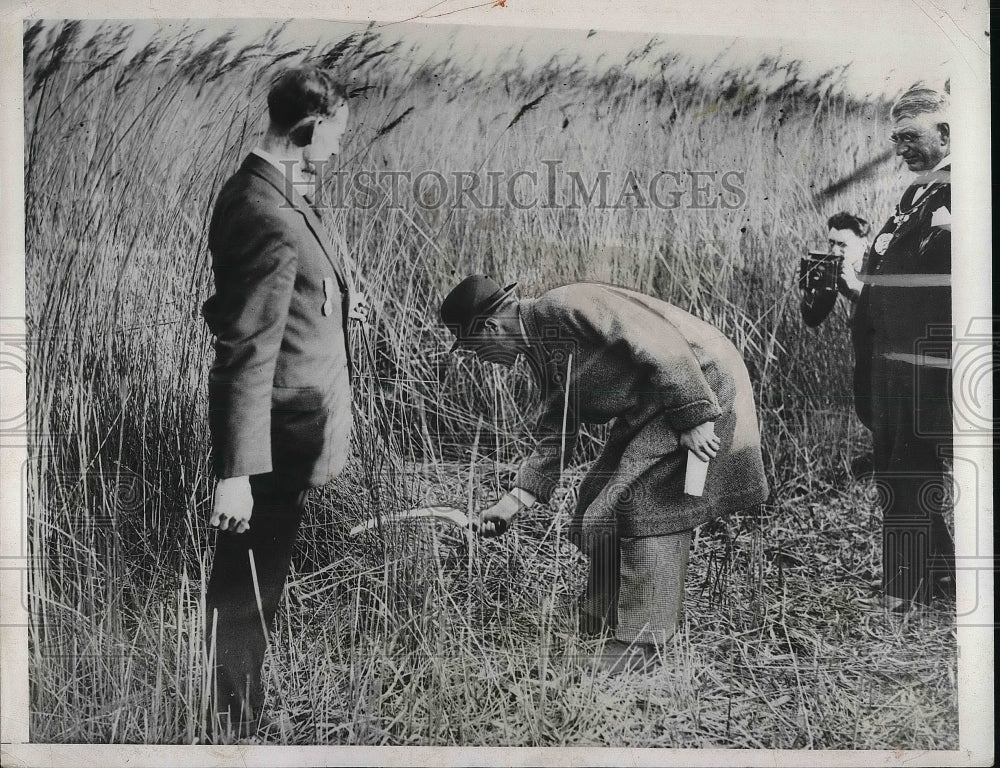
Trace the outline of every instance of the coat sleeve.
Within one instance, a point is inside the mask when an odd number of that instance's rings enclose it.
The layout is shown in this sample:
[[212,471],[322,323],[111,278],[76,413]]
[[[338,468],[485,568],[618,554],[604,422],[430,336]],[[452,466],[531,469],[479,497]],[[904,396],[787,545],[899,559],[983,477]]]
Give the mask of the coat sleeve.
[[837,291],[829,290],[814,290],[803,291],[800,306],[801,313],[805,324],[809,327],[817,327],[828,317],[834,306],[837,298]]
[[676,432],[683,432],[701,424],[717,419],[722,413],[716,396],[703,373],[700,363],[684,335],[673,323],[639,304],[624,301],[604,304],[598,302],[582,303],[571,309],[571,316],[582,332],[590,332],[598,343],[606,347],[618,347],[626,350],[632,365],[646,370],[649,391],[641,394],[648,399],[662,404],[667,422]]
[[[951,229],[938,226],[925,226],[924,233],[919,245],[919,253],[920,269],[930,274],[951,274]],[[949,218],[948,206],[941,205],[938,210],[948,211]]]
[[871,399],[872,387],[873,332],[869,312],[870,288],[866,286],[862,290],[851,316],[850,324],[851,338],[854,357],[853,386],[853,394],[856,413],[866,428],[873,430],[873,416]]
[[220,478],[267,473],[272,470],[270,427],[273,377],[286,323],[297,270],[297,259],[294,247],[280,221],[256,220],[235,223],[228,230],[228,242],[212,251],[217,293],[204,305],[203,314],[216,339],[216,356],[209,375],[209,418],[215,470]]
[[537,444],[531,456],[522,463],[518,471],[513,485],[529,492],[542,502],[547,502],[559,481],[561,471],[568,463],[574,452],[579,437],[579,422],[574,404],[566,399],[564,388],[562,397],[548,397],[536,425]]

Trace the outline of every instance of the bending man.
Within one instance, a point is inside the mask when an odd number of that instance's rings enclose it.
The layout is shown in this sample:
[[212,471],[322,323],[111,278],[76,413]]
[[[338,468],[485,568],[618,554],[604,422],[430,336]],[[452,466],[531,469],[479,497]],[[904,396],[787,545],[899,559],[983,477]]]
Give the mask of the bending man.
[[[581,631],[616,633],[606,644],[599,664],[611,673],[649,666],[677,629],[692,528],[716,517],[762,503],[767,495],[754,400],[746,367],[739,352],[716,328],[665,302],[619,287],[585,283],[562,286],[534,299],[515,299],[513,286],[503,288],[486,276],[469,276],[444,299],[440,316],[457,337],[454,348],[472,349],[483,361],[511,365],[519,354],[526,356],[543,394],[537,448],[518,470],[514,488],[481,516],[484,535],[502,535],[522,508],[550,498],[564,466],[569,464],[581,424],[613,422],[606,445],[580,487],[571,526],[572,539],[591,559],[587,588],[580,605]],[[683,493],[688,452],[710,463],[703,496]]]

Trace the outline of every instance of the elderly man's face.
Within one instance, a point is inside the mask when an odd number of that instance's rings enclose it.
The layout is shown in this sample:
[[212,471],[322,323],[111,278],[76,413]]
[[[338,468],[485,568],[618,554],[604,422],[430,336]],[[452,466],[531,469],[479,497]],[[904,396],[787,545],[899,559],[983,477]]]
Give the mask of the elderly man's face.
[[516,344],[516,334],[495,318],[491,318],[485,322],[481,331],[469,347],[480,360],[509,367],[513,365],[518,355],[518,350]]
[[894,122],[891,138],[896,147],[896,155],[902,157],[911,171],[921,172],[933,169],[949,152],[950,134],[947,123],[941,122],[939,115],[921,114],[911,117],[903,117]]

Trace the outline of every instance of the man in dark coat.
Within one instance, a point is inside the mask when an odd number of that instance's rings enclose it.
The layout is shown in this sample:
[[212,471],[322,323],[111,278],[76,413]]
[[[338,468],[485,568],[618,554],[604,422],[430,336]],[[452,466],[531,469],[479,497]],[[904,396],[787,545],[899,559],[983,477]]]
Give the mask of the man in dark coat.
[[268,95],[270,125],[262,142],[221,189],[212,216],[208,240],[217,292],[203,305],[203,315],[215,338],[215,358],[209,374],[209,420],[217,484],[210,524],[219,528],[207,594],[206,639],[215,662],[214,709],[240,734],[252,733],[260,724],[263,693],[261,666],[271,625],[286,578],[308,488],[325,484],[345,466],[352,420],[349,347],[347,338],[348,292],[340,258],[310,202],[296,188],[313,191],[320,166],[336,153],[349,116],[345,90],[327,73],[310,67],[285,71],[275,82]]
[[[829,253],[841,260],[841,273],[835,276],[835,284],[814,287],[808,281],[802,288],[800,308],[805,324],[810,327],[817,327],[827,318],[835,305],[839,294],[849,301],[851,309],[852,344],[854,348],[853,390],[855,409],[860,420],[870,430],[872,425],[870,400],[871,352],[864,345],[865,340],[853,332],[855,315],[863,285],[860,278],[867,262],[866,252],[869,247],[870,225],[864,218],[844,211],[833,214],[827,221]],[[852,474],[857,478],[870,476],[873,468],[873,457],[869,454],[855,458],[851,463]]]
[[943,500],[948,497],[944,461],[950,457],[952,441],[951,394],[951,269],[950,132],[947,95],[919,85],[906,92],[892,107],[893,141],[909,169],[919,174],[903,195],[895,211],[872,243],[853,328],[857,348],[870,354],[870,399],[876,480],[882,486],[884,591],[887,607],[898,610],[913,602],[926,605],[936,593],[945,597],[954,596],[954,542],[943,515]]
[[803,287],[800,307],[803,319],[808,327],[817,327],[827,318],[835,305],[838,294],[844,296],[853,306],[858,299],[862,285],[858,276],[861,270],[864,254],[868,247],[869,224],[865,219],[846,212],[839,212],[827,219],[829,253],[841,261],[841,272],[835,276],[835,285],[816,287],[810,285]]
[[[677,629],[692,528],[721,515],[760,504],[767,496],[755,406],[750,380],[741,355],[718,329],[665,302],[615,286],[582,282],[554,289],[535,299],[514,299],[512,285],[505,290],[486,276],[469,276],[442,302],[441,317],[457,336],[456,347],[468,347],[484,360],[508,364],[523,353],[536,376],[542,397],[536,450],[520,467],[512,490],[481,515],[481,531],[487,535],[501,535],[521,509],[537,500],[547,502],[572,456],[581,424],[613,423],[606,445],[580,487],[571,526],[571,537],[591,559],[589,582],[581,606],[584,629],[615,631],[616,638],[606,644],[601,666],[612,672],[648,665]],[[685,494],[685,471],[690,455],[709,463],[703,495]]]

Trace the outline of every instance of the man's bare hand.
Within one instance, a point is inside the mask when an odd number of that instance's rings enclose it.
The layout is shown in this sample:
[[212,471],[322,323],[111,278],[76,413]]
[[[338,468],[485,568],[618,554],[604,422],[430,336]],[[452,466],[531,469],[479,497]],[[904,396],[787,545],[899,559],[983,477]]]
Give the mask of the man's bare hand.
[[253,506],[253,499],[249,480],[247,476],[220,479],[215,489],[213,513],[210,519],[210,525],[222,531],[231,531],[237,533],[242,533],[249,529]]
[[856,269],[856,265],[845,262],[843,266],[841,275],[848,288],[856,293],[860,293],[864,285]]
[[480,532],[483,536],[488,538],[501,536],[507,531],[517,514],[524,505],[510,494],[503,496],[497,503],[482,512],[479,527]]
[[713,422],[706,422],[680,434],[680,443],[702,461],[709,461],[716,457],[721,446],[721,440],[715,435]]
[[371,304],[369,298],[366,293],[360,291],[356,292],[351,291],[349,298],[348,317],[363,324],[368,322],[371,309]]

